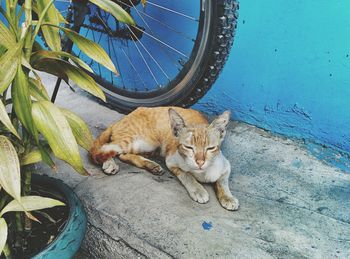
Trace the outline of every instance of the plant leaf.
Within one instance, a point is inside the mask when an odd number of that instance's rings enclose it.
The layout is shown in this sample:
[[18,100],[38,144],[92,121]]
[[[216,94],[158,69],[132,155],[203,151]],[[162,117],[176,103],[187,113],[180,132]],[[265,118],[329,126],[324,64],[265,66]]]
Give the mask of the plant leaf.
[[17,137],[20,139],[20,138],[16,130],[12,124],[10,119],[8,115],[5,107],[1,100],[0,101],[0,122],[2,122],[8,130],[12,133]]
[[69,39],[73,41],[76,46],[88,56],[92,59],[104,66],[111,71],[117,75],[119,75],[112,61],[109,56],[103,48],[98,44],[82,36],[74,31],[71,30],[66,28],[60,27],[65,33]]
[[36,70],[43,71],[50,74],[54,75],[60,78],[66,82],[68,85],[69,83],[68,77],[64,70],[65,69],[61,67],[60,63],[56,60],[45,58],[47,59],[42,59],[39,61],[35,63],[33,61],[32,65]]
[[87,172],[83,166],[80,155],[77,143],[75,139],[71,129],[65,117],[59,109],[55,105],[48,101],[40,101],[33,104],[32,112],[35,124],[38,129],[47,140],[55,156],[64,161],[68,163],[78,172],[83,175],[87,175]]
[[75,138],[80,146],[89,151],[93,143],[93,137],[91,132],[88,126],[84,121],[84,120],[72,112],[66,109],[60,108],[60,109],[65,116],[68,122],[69,123]]
[[37,131],[34,125],[32,116],[31,114],[32,104],[30,96],[28,83],[29,77],[24,74],[21,64],[19,64],[12,88],[13,107],[15,111],[17,116],[23,125],[32,135],[37,142],[38,140],[38,136]]
[[2,21],[0,21],[0,44],[7,48],[8,49],[12,47],[16,44],[16,36],[6,27]]
[[70,59],[76,64],[81,67],[90,72],[93,73],[93,71],[84,61],[73,55],[69,53],[61,51],[53,51],[41,50],[34,53],[33,52],[32,58],[32,62],[34,62],[34,63],[43,58],[49,58],[62,60],[62,57],[66,57]]
[[92,3],[96,5],[105,11],[109,13],[117,19],[118,21],[129,24],[130,25],[135,25],[135,23],[131,16],[120,6],[114,2],[109,0],[88,0]]
[[[37,62],[33,64],[36,69],[45,71],[49,73],[54,74],[62,78],[61,76],[66,77],[68,76],[71,80],[75,82],[79,87],[106,102],[106,98],[103,92],[100,88],[96,83],[93,78],[79,68],[73,65],[68,62],[63,60],[53,59],[42,59]],[[67,79],[63,78],[67,83],[69,83],[65,80]]]
[[52,159],[50,155],[50,152],[49,147],[45,147],[47,146],[40,143],[38,146],[39,150],[41,154],[42,161],[48,165],[51,169],[55,171],[57,170],[57,166],[56,165]]
[[22,44],[16,44],[8,50],[5,54],[0,57],[0,94],[1,94],[6,90],[13,80],[16,74],[17,68],[20,61],[19,56],[19,54],[21,50]]
[[0,256],[2,252],[7,240],[8,230],[7,224],[4,218],[0,218]]
[[0,216],[1,216],[8,212],[29,211],[38,210],[55,207],[56,206],[66,206],[63,202],[50,198],[38,196],[22,196],[20,200],[21,201],[15,200],[13,200],[6,205],[2,210],[0,214]]
[[22,157],[20,159],[20,165],[22,166],[37,163],[41,161],[42,161],[42,159],[40,151],[41,150],[35,149],[26,154]]
[[[56,7],[55,8],[57,11],[58,18],[60,23],[67,23],[67,22],[60,12],[58,11]],[[32,9],[38,16],[39,14],[39,12],[35,1],[34,3],[33,1],[32,5]]]
[[[58,26],[60,22],[60,18],[58,14],[57,15],[58,12],[54,5],[51,4],[51,0],[38,0],[36,1],[37,5],[37,8],[40,15],[44,13],[46,6],[51,5],[43,16],[42,21],[57,25]],[[54,27],[43,26],[41,29],[43,33],[46,42],[50,49],[58,51],[61,50],[61,41],[59,31],[59,29]],[[40,27],[40,24],[36,25]]]
[[33,78],[29,78],[29,87],[30,95],[39,101],[42,100],[48,100],[50,99],[46,90],[46,89],[39,80]]
[[11,196],[16,199],[20,199],[21,188],[20,175],[20,166],[19,161],[16,150],[10,141],[4,136],[0,136],[0,184],[5,190]]

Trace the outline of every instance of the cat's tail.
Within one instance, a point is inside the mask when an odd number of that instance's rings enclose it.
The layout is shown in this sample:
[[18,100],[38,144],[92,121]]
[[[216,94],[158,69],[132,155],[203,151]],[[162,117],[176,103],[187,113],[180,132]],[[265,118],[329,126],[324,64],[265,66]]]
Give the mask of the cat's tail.
[[97,164],[101,164],[103,163],[110,158],[115,156],[117,154],[113,151],[111,151],[107,152],[102,150],[102,146],[110,141],[110,139],[112,132],[112,127],[109,127],[98,137],[95,140],[90,150],[89,151],[92,161]]

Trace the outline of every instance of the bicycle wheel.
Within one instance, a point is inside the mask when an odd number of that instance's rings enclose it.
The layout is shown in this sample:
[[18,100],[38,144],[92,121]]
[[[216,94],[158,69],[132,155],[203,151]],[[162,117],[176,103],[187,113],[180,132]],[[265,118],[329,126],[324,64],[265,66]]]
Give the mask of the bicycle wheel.
[[[109,103],[115,108],[123,112],[128,112],[140,106],[158,106],[173,105],[185,107],[191,106],[207,92],[214,82],[222,69],[231,48],[236,27],[238,4],[235,0],[199,0],[195,1],[181,0],[176,1],[164,0],[150,0],[143,6],[140,0],[112,0],[129,12],[138,26],[130,26],[119,22],[112,16],[91,3],[87,5],[88,11],[78,29],[82,35],[100,44],[110,56],[120,74],[119,78],[85,55],[73,45],[73,53],[89,64],[94,71],[93,77],[99,83],[106,95]],[[74,6],[64,11],[72,24],[78,24],[73,20],[80,16],[78,7]],[[56,2],[69,2],[61,0]]]

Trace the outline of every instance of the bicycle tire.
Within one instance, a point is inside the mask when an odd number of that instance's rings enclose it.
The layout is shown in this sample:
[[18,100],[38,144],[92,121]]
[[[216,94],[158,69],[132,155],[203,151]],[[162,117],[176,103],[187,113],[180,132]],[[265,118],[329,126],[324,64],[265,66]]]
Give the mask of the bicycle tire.
[[[214,83],[222,70],[227,59],[232,46],[237,24],[239,4],[237,0],[207,0],[200,2],[206,5],[205,12],[201,12],[198,33],[194,47],[192,52],[196,54],[191,56],[191,64],[196,61],[196,66],[186,67],[187,70],[181,71],[183,78],[187,76],[186,82],[180,81],[181,87],[177,84],[167,91],[155,97],[147,98],[136,98],[134,93],[129,93],[124,90],[118,90],[114,89],[111,83],[92,73],[93,77],[105,93],[108,101],[107,105],[123,113],[127,113],[141,106],[147,107],[158,106],[167,106],[171,105],[176,106],[187,107],[191,106],[204,96]],[[195,60],[198,56],[198,52],[202,53],[200,60]],[[206,34],[204,39],[202,33]]]

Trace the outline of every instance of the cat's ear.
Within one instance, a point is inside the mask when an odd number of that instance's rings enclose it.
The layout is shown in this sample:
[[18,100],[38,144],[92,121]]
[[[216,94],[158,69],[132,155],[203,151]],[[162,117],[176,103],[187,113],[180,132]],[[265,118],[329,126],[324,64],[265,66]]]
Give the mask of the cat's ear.
[[168,111],[170,120],[171,128],[173,133],[175,137],[178,137],[181,131],[186,127],[183,118],[172,108],[171,107]]
[[231,113],[230,111],[225,111],[224,113],[219,116],[210,124],[210,128],[212,128],[218,130],[220,134],[220,138],[222,138],[224,137],[226,132],[226,128],[229,122]]

